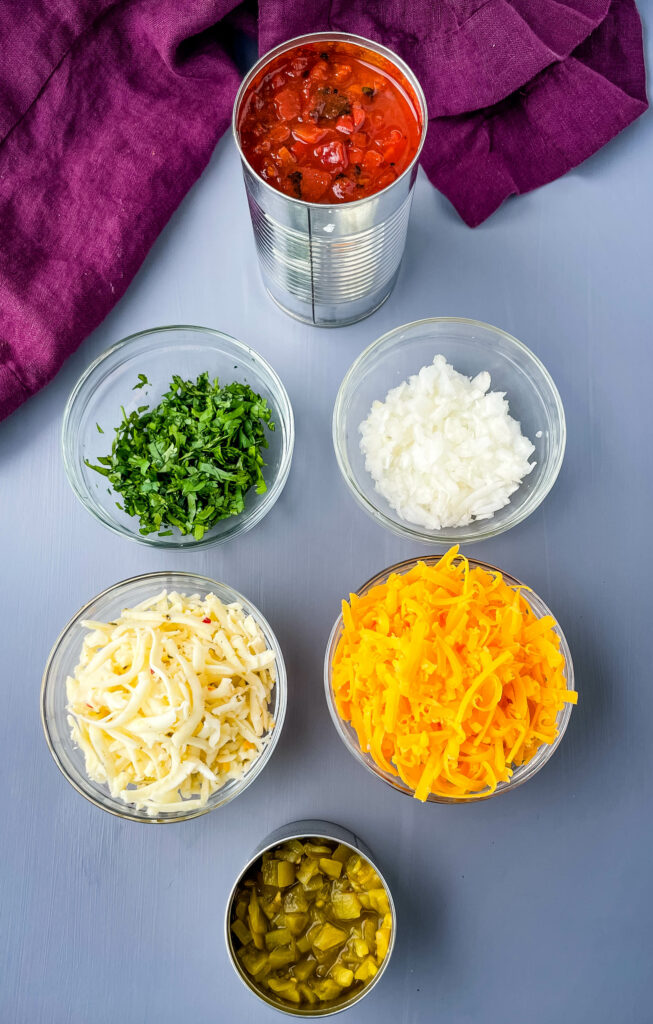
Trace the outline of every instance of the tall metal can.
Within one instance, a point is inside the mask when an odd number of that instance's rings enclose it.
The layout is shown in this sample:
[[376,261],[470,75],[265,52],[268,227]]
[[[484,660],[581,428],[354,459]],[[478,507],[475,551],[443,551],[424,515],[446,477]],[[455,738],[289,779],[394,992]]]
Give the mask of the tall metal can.
[[[272,299],[286,312],[297,319],[316,326],[341,326],[353,323],[369,315],[386,300],[393,288],[404,251],[410,210],[419,157],[427,131],[427,111],[425,98],[417,78],[405,62],[386,47],[359,36],[336,32],[321,32],[296,37],[276,47],[258,61],[243,81],[235,101],[232,126],[235,140],[240,154],[259,261],[264,284]],[[418,104],[422,124],[419,145],[411,163],[395,181],[377,193],[356,201],[333,205],[309,202],[286,195],[274,188],[254,171],[245,158],[240,143],[238,125],[241,104],[249,86],[267,64],[279,55],[300,45],[324,41],[340,41],[358,45],[377,54],[398,69],[409,85]]]

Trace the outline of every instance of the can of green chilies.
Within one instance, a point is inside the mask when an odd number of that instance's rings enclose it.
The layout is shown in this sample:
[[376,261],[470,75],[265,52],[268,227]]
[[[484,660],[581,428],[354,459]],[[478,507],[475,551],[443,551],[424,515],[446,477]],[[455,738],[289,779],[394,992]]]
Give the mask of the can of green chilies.
[[[390,889],[369,848],[357,835],[342,826],[322,820],[306,819],[284,825],[268,835],[257,847],[238,875],[228,897],[225,916],[225,938],[228,956],[235,971],[245,986],[262,1001],[282,1013],[292,1016],[311,1018],[329,1016],[345,1010],[356,1004],[376,986],[386,969],[393,951],[396,933],[396,912]],[[366,984],[349,997],[342,1000],[315,1006],[294,1007],[275,998],[272,992],[259,988],[240,963],[236,953],[231,925],[234,901],[242,884],[256,862],[265,853],[284,843],[295,839],[301,841],[341,843],[365,859],[379,876],[386,893],[392,919],[392,928],[388,948],[375,976]]]

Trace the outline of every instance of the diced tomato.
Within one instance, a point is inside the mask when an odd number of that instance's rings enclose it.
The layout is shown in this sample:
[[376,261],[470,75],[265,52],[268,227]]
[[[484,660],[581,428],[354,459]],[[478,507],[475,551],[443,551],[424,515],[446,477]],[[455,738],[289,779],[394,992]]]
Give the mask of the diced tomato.
[[361,164],[364,156],[364,150],[352,146],[348,150],[348,156],[350,164]]
[[331,75],[332,79],[339,83],[343,82],[352,75],[352,69],[350,65],[337,63],[332,65],[332,70]]
[[278,150],[278,158],[282,171],[287,172],[285,171],[294,169],[296,165],[296,159],[287,147],[283,146]]
[[308,68],[309,64],[308,57],[302,56],[298,56],[293,59],[290,64],[290,69],[295,76],[299,75]]
[[351,134],[354,130],[354,122],[351,115],[342,115],[337,119],[335,127],[340,132],[346,134]]
[[382,153],[383,159],[387,164],[396,163],[403,152],[407,141],[400,131],[396,129],[392,129],[391,131],[378,136],[375,140],[375,144]]
[[393,170],[390,168],[386,170],[376,179],[375,184],[378,190],[385,188],[396,180],[396,175]]
[[369,150],[365,155],[363,159],[363,166],[367,172],[374,172],[380,166],[383,161],[383,159],[380,153],[374,150]]
[[314,81],[326,81],[329,76],[329,70],[326,62],[318,61],[311,69],[308,77]]
[[346,150],[342,142],[338,141],[332,141],[315,148],[315,154],[320,162],[326,169],[340,173],[346,169],[348,162]]
[[301,142],[309,144],[314,144],[322,140],[327,134],[327,130],[320,128],[316,125],[311,123],[302,123],[293,126],[292,131],[294,138]]
[[273,89],[278,90],[282,88],[286,84],[286,80],[285,76],[281,73],[277,73],[272,77],[271,82]]
[[286,87],[276,94],[274,100],[277,113],[280,120],[284,121],[291,120],[300,115],[301,106],[299,97],[296,92]]
[[354,130],[357,132],[361,128],[365,121],[366,114],[360,103],[352,103],[352,114]]
[[343,176],[343,177],[338,178],[333,182],[332,189],[335,196],[339,199],[344,200],[353,197],[357,189],[356,183],[348,177]]
[[351,141],[352,145],[357,147],[364,148],[368,145],[368,136],[364,133],[357,132],[351,135]]
[[379,134],[375,140],[378,145],[382,147],[390,145],[395,145],[403,141],[404,137],[398,129],[394,128],[390,130]]
[[301,184],[302,198],[309,202],[317,202],[325,193],[331,182],[331,178],[328,172],[308,167],[302,168],[302,179]]
[[290,146],[291,153],[295,156],[298,162],[312,153],[311,147],[307,144],[296,141]]
[[268,134],[268,139],[273,143],[286,142],[290,136],[290,130],[285,124],[278,124],[271,128]]

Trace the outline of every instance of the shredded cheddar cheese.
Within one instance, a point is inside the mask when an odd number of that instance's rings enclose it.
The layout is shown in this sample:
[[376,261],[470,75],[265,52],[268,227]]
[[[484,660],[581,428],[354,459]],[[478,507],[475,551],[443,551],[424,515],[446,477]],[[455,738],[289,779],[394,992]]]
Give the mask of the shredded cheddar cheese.
[[361,597],[353,594],[342,605],[343,629],[333,660],[332,683],[338,714],[354,728],[360,745],[386,773],[400,777],[420,801],[431,795],[468,800],[509,780],[515,767],[528,763],[543,744],[551,744],[557,736],[557,715],[565,703],[577,703],[577,692],[567,689],[559,637],[552,616],[537,617],[520,588],[509,585],[500,573],[471,567],[455,546],[433,567],[421,562],[403,575],[395,573]]

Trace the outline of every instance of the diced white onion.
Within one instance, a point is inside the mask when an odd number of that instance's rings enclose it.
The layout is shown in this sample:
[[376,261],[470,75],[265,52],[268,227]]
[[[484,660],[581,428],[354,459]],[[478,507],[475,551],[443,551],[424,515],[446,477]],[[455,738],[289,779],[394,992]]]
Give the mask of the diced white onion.
[[504,393],[490,391],[490,373],[482,372],[472,379],[458,372],[437,354],[432,363],[387,393],[384,401],[375,401],[366,419],[360,426],[361,446],[366,468],[374,480],[376,489],[404,521],[433,530],[465,526],[476,520],[488,519],[509,503],[510,497],[536,464],[528,461],[535,449],[532,443],[522,434],[520,425],[509,413],[509,406]]

